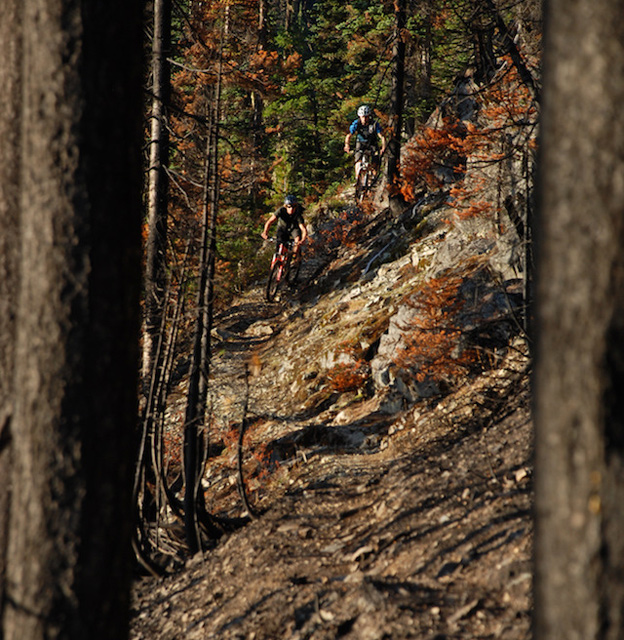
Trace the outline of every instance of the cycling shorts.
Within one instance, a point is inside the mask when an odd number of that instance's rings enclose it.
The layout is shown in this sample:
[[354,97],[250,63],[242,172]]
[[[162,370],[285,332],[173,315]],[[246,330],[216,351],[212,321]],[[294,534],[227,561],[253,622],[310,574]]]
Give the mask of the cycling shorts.
[[371,160],[374,164],[378,161],[379,151],[378,147],[370,145],[362,144],[358,142],[355,149],[355,162],[360,162],[366,151],[370,154]]
[[278,242],[283,244],[287,244],[289,240],[294,241],[301,238],[301,230],[298,226],[293,228],[289,231],[286,226],[280,225],[279,224],[276,234]]

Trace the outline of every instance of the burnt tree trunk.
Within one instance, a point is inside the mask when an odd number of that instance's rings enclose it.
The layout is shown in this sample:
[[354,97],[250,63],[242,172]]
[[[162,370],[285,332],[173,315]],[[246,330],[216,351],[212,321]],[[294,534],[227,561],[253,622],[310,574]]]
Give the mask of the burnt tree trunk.
[[624,415],[624,167],[624,47],[623,2],[610,0],[550,0],[546,15],[541,193],[537,231],[537,340],[535,394],[536,445],[536,572],[535,583],[536,639],[587,640],[624,638]]
[[148,388],[150,376],[159,374],[153,369],[158,366],[156,359],[158,336],[161,329],[166,283],[166,261],[168,186],[167,168],[169,157],[169,136],[167,122],[167,109],[170,93],[170,66],[167,58],[169,54],[171,35],[171,0],[154,0],[154,26],[152,48],[152,88],[151,133],[148,176],[148,208],[147,212],[148,234],[145,251],[145,315],[143,331],[143,356],[142,375],[144,388]]
[[140,276],[142,51],[142,3],[123,0],[24,0],[20,146],[22,151],[19,185],[20,275],[15,327],[14,408],[11,424],[13,464],[5,607],[2,621],[5,640],[126,638],[131,571],[132,469],[136,429]]
[[472,14],[469,21],[473,50],[473,56],[475,68],[474,76],[477,83],[484,84],[490,80],[496,71],[497,67],[496,55],[494,51],[494,39],[495,29],[493,17],[490,12],[496,13],[496,9],[490,1],[472,0]]
[[199,275],[193,349],[186,404],[183,449],[184,475],[185,485],[184,508],[185,536],[190,553],[196,553],[201,546],[198,518],[198,493],[201,489],[200,463],[202,452],[205,409],[205,400],[202,392],[207,384],[208,368],[208,336],[206,319],[208,303],[210,223],[209,186],[212,174],[212,162],[213,126],[210,122],[207,146],[204,201],[199,267],[200,271]]
[[[256,210],[258,206],[259,195],[259,186],[256,177],[259,161],[263,156],[263,148],[265,140],[264,123],[264,100],[262,94],[258,91],[252,89],[251,94],[252,118],[252,136],[253,146],[252,167],[253,181],[251,187],[251,204],[252,210]],[[268,5],[267,0],[259,0],[258,9],[257,50],[261,52],[266,47],[268,34],[267,32],[268,18]]]
[[211,354],[211,334],[214,311],[214,280],[216,260],[217,219],[219,199],[219,167],[218,148],[220,132],[221,90],[225,28],[221,34],[218,68],[207,143],[204,194],[204,204],[197,311],[193,353],[185,419],[184,454],[185,495],[184,499],[186,540],[190,551],[195,554],[200,548],[199,519],[212,535],[219,535],[212,527],[212,518],[206,513],[201,485],[202,459],[206,446],[205,427],[205,413],[208,391],[208,382]]
[[14,389],[13,385],[14,363],[15,319],[18,282],[19,247],[19,221],[18,217],[20,153],[19,149],[20,121],[19,103],[21,84],[20,69],[21,53],[22,0],[5,0],[3,17],[0,21],[0,58],[3,62],[0,66],[0,85],[3,89],[0,93],[0,201],[0,434],[0,640],[3,636],[2,619],[6,581],[9,512],[11,492],[11,422],[13,411]]
[[390,114],[390,130],[387,153],[387,181],[390,192],[389,199],[391,209],[395,213],[400,213],[403,207],[404,202],[398,190],[399,164],[400,160],[403,111],[404,77],[405,59],[405,45],[403,33],[406,19],[405,8],[405,0],[394,0],[395,21],[391,95]]

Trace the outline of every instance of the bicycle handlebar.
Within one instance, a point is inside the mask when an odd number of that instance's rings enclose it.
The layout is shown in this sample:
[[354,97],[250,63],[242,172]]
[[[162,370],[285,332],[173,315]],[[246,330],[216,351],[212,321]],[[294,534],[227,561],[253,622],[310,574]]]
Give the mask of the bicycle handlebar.
[[[267,242],[272,243],[276,243],[278,242],[277,238],[273,237],[269,237],[264,241]],[[286,242],[287,246],[291,246],[295,244],[295,240],[291,238]],[[300,240],[300,244],[304,244],[301,242]]]

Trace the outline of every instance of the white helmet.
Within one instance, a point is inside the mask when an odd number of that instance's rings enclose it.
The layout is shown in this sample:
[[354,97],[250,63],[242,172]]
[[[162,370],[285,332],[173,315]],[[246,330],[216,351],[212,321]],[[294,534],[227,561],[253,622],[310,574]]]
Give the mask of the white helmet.
[[356,114],[360,117],[366,116],[370,116],[372,112],[371,107],[367,105],[364,105],[360,106]]

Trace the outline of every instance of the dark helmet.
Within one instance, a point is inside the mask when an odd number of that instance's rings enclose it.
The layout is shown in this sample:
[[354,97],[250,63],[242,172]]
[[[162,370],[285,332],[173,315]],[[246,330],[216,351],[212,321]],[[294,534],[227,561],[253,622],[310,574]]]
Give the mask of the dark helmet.
[[293,195],[287,195],[284,200],[284,205],[290,205],[295,206],[293,205],[297,204],[297,200],[295,196]]

